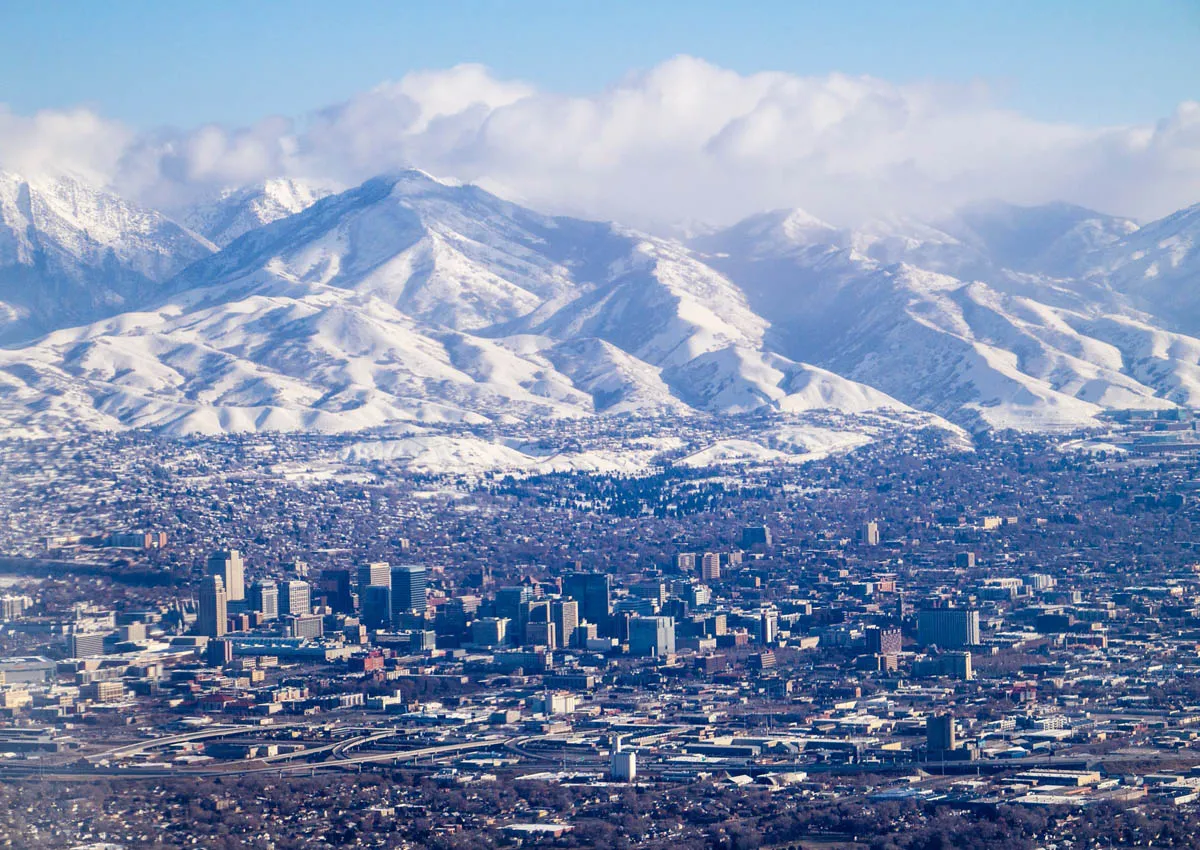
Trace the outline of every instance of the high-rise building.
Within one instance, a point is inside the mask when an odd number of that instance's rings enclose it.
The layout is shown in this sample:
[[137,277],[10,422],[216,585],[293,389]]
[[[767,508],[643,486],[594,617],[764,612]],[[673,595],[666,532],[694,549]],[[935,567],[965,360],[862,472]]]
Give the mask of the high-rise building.
[[1045,574],[1031,574],[1025,582],[1033,591],[1038,592],[1055,588],[1056,580],[1052,577]]
[[420,565],[398,565],[390,569],[393,613],[395,617],[412,612],[424,615],[427,606],[426,593],[426,574],[425,567]]
[[347,569],[322,569],[319,581],[319,588],[327,603],[335,613],[350,614],[354,613],[354,605],[351,587],[351,572]]
[[602,634],[607,631],[609,617],[611,613],[611,579],[607,574],[574,572],[565,576],[563,583],[564,594],[577,602],[579,606],[579,613],[581,620],[594,623]]
[[531,621],[526,625],[525,638],[525,644],[533,646],[542,646],[552,649],[558,648],[559,644],[557,639],[555,623],[547,621]]
[[471,624],[471,634],[472,642],[482,647],[494,648],[504,646],[507,641],[507,627],[510,622],[507,618],[485,617],[474,620]]
[[701,565],[701,579],[706,582],[719,580],[721,577],[721,558],[719,553],[708,552],[703,555]]
[[712,590],[706,586],[701,584],[690,584],[677,594],[692,608],[709,605],[711,602]]
[[358,568],[357,581],[360,597],[364,588],[368,586],[391,586],[390,567],[387,562],[372,562],[365,564],[361,564]]
[[214,639],[209,641],[205,649],[205,660],[208,665],[216,667],[223,666],[231,663],[233,658],[232,645],[230,641],[225,639]]
[[228,612],[227,607],[228,602],[223,580],[220,575],[210,574],[204,578],[200,586],[197,625],[197,633],[213,638],[221,637],[226,633]]
[[884,628],[877,626],[870,626],[865,630],[866,646],[866,653],[877,655],[899,655],[902,651],[902,634],[900,628]]
[[875,546],[879,544],[880,540],[880,533],[878,521],[869,521],[864,524],[861,535],[861,541],[864,545],[871,546]]
[[944,649],[958,649],[980,645],[980,627],[979,610],[970,608],[934,608],[918,611],[917,634],[918,642],[924,646],[935,645]]
[[943,654],[940,658],[946,674],[962,680],[969,681],[974,679],[972,660],[972,655],[970,651],[951,651]]
[[526,605],[532,598],[532,590],[528,587],[519,585],[499,588],[496,592],[494,598],[494,605],[497,616],[506,618],[516,621],[522,610],[522,606]]
[[23,615],[26,609],[32,607],[33,603],[32,598],[26,595],[6,595],[0,598],[0,621],[6,622],[18,619]]
[[308,582],[301,580],[289,580],[281,583],[279,590],[279,612],[281,616],[299,616],[311,614],[311,588]]
[[549,600],[535,598],[525,603],[525,622],[551,622],[551,605]]
[[572,599],[559,599],[553,601],[551,605],[551,618],[555,626],[559,646],[564,647],[572,646],[573,637],[579,622],[579,603]]
[[653,617],[634,617],[629,619],[629,636],[630,654],[640,656],[655,656],[660,657],[673,654],[675,650],[674,618],[661,616]]
[[694,553],[677,553],[675,560],[675,564],[677,569],[682,572],[695,572],[697,561],[697,555]]
[[98,631],[72,632],[68,637],[68,655],[72,658],[86,658],[104,654],[104,633]]
[[629,589],[630,595],[652,601],[656,611],[664,605],[668,595],[665,583],[660,581],[634,583]]
[[390,586],[368,584],[360,589],[360,600],[362,611],[362,624],[371,630],[384,630],[390,628],[392,616],[392,596]]
[[277,619],[279,615],[279,589],[274,581],[264,579],[252,583],[249,590],[249,599],[252,609],[260,613],[264,621],[271,621]]
[[927,749],[932,752],[942,752],[955,750],[957,745],[954,716],[949,713],[941,713],[928,716],[926,723]]
[[628,614],[643,616],[653,616],[659,613],[659,608],[651,599],[635,596],[627,596],[616,599],[613,605],[613,616]]
[[475,616],[478,610],[480,601],[479,597],[471,595],[465,595],[448,600],[445,604],[438,606],[434,628],[440,638],[462,638],[466,635],[468,625]]
[[206,574],[221,577],[227,597],[227,602],[241,602],[245,600],[244,565],[239,551],[235,549],[215,551],[208,557]]
[[772,536],[769,528],[765,526],[748,526],[742,529],[741,542],[742,548],[749,550],[759,547],[765,548],[772,546]]
[[530,605],[533,595],[531,588],[521,585],[499,588],[495,593],[493,604],[495,616],[510,621],[506,634],[509,643],[518,644],[525,639],[525,628],[529,621]]
[[323,616],[310,614],[290,615],[284,618],[284,626],[285,636],[308,639],[315,639],[323,636]]
[[774,645],[778,639],[778,611],[771,609],[760,611],[760,617],[759,632],[761,643],[768,646]]

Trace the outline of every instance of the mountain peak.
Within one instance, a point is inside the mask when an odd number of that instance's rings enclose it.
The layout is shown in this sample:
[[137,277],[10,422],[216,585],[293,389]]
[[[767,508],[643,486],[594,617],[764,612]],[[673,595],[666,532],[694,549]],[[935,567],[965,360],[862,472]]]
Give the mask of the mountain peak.
[[223,248],[247,232],[303,211],[319,200],[334,193],[337,187],[330,183],[277,176],[254,184],[224,189],[215,196],[186,210],[181,217],[188,227]]
[[120,311],[152,290],[184,266],[213,252],[215,246],[160,213],[137,206],[70,174],[45,175],[32,178],[8,172],[0,174],[0,306],[0,341],[22,340],[67,324],[89,321]]

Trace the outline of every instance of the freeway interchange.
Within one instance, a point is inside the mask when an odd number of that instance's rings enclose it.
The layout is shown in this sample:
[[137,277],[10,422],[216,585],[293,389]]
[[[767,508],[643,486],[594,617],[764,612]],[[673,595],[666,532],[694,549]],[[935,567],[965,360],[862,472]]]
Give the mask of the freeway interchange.
[[[286,731],[312,736],[320,729],[312,724],[289,723],[264,726],[224,724],[168,736],[151,738],[91,752],[71,762],[52,763],[48,760],[16,760],[0,763],[0,779],[36,776],[47,779],[83,779],[101,776],[109,778],[200,777],[244,775],[258,773],[299,773],[339,769],[357,769],[370,764],[408,765],[474,751],[502,748],[520,739],[499,733],[425,746],[404,746],[414,743],[408,731],[394,728],[366,729],[334,741],[309,740],[296,749],[256,757],[234,760],[206,761],[203,765],[153,762],[147,763],[144,758],[158,753],[169,757],[169,748],[200,742],[233,742],[253,746],[263,746],[278,742],[274,734]],[[398,746],[376,748],[393,739]]]

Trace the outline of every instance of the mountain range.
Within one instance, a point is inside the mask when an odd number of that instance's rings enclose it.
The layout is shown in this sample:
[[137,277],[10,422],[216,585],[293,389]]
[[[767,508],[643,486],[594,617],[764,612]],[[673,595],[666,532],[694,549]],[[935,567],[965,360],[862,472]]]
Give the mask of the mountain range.
[[42,434],[61,427],[150,428],[171,434],[264,430],[355,431],[404,423],[488,423],[610,415],[835,411],[926,411],[969,428],[1069,429],[1090,426],[1106,408],[1162,409],[1200,404],[1200,205],[1147,225],[1063,204],[1026,208],[996,203],[975,205],[937,222],[884,217],[853,228],[834,227],[800,210],[772,211],[687,240],[655,237],[613,224],[540,214],[472,186],[441,182],[417,170],[375,178],[348,190],[288,179],[234,189],[173,215],[147,210],[72,177],[36,178],[0,173],[0,344],[0,430]]

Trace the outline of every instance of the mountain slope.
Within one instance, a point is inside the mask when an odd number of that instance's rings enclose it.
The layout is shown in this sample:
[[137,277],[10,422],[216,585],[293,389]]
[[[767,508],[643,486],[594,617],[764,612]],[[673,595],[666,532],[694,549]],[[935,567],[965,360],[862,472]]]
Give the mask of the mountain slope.
[[1132,304],[1150,313],[1166,327],[1193,335],[1200,335],[1200,203],[1140,228],[1093,259],[1087,277],[1100,281],[1129,298]]
[[262,183],[227,190],[208,201],[197,204],[184,211],[180,219],[187,227],[222,248],[250,231],[303,211],[317,201],[334,193],[334,187],[330,184],[285,178],[268,179]]
[[46,337],[23,348],[0,352],[0,424],[50,432],[68,422],[106,428],[145,427],[176,433],[261,429],[347,431],[413,422],[463,424],[610,415],[699,415],[759,411],[927,411],[971,427],[1070,428],[1092,425],[1105,409],[1200,405],[1200,339],[1189,336],[1198,213],[1190,210],[1138,230],[1131,222],[1064,205],[1030,208],[984,205],[934,223],[891,217],[843,230],[798,210],[774,210],[684,244],[604,223],[541,215],[473,187],[443,183],[419,171],[405,171],[322,197],[299,184],[255,186],[224,197],[224,212],[197,221],[226,244],[221,251],[170,220],[85,188],[10,181],[0,197],[0,256],[21,273],[54,281],[38,290],[9,282],[13,327],[32,328],[27,289],[47,300]]
[[68,419],[101,427],[150,427],[173,433],[266,429],[357,430],[407,421],[467,423],[512,418],[574,417],[603,413],[679,413],[740,411],[768,405],[788,410],[906,408],[880,392],[761,350],[767,323],[751,311],[736,286],[675,243],[650,238],[607,224],[541,216],[469,186],[445,185],[417,171],[367,182],[237,238],[221,252],[188,266],[138,312],[49,335],[34,346],[0,357],[0,415],[12,423]]
[[1082,243],[1073,262],[1079,265],[1130,240],[1130,223],[1058,204],[1042,209],[994,208],[965,211],[958,220],[938,227],[904,222],[873,222],[856,232],[809,226],[798,230],[789,223],[812,218],[783,210],[695,241],[703,259],[739,283],[757,314],[773,317],[767,345],[782,354],[817,364],[883,391],[906,403],[976,427],[1066,428],[1089,425],[1104,408],[1159,408],[1200,403],[1195,339],[1160,330],[1104,280],[1059,279],[1060,258]]
[[31,179],[0,171],[0,344],[30,339],[45,331],[89,321],[130,308],[152,293],[157,285],[185,266],[214,252],[214,245],[160,214],[141,208],[70,177]]

